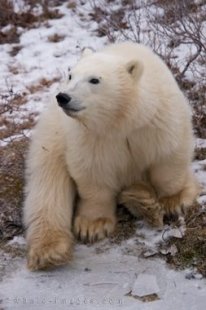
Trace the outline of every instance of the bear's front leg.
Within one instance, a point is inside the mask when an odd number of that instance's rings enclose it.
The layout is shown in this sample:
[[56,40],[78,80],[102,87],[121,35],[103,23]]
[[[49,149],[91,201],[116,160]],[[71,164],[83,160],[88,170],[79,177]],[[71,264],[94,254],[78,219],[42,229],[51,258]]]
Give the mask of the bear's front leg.
[[41,167],[37,165],[35,171],[32,172],[27,185],[27,194],[24,211],[24,218],[26,229],[27,251],[27,258],[28,268],[31,270],[45,269],[52,266],[56,266],[64,264],[71,260],[72,255],[73,239],[71,231],[71,225],[73,202],[74,192],[73,185],[67,174],[66,167],[63,166],[61,162],[54,164],[55,155],[52,159],[48,157],[46,162]]
[[99,189],[92,187],[81,193],[80,194],[80,199],[77,208],[76,215],[74,221],[74,232],[77,238],[84,242],[92,242],[100,240],[114,232],[116,221],[116,217],[115,213],[116,209],[116,202],[113,193],[108,190],[103,189]]
[[24,210],[24,222],[26,230],[27,250],[27,258],[28,268],[31,270],[45,269],[52,266],[61,265],[66,263],[71,259],[72,253],[73,238],[71,230],[71,225],[73,210],[73,204],[75,193],[75,189],[67,168],[64,156],[64,143],[63,136],[59,127],[59,119],[54,118],[58,116],[57,111],[52,111],[53,107],[52,105],[41,118],[34,133],[27,160],[26,195]]

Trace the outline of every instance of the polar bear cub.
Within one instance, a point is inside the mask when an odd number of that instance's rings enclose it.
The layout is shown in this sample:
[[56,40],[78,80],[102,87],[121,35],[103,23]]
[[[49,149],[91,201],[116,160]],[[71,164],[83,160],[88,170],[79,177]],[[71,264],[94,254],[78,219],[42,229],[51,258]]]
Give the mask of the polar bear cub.
[[82,240],[91,242],[105,237],[114,231],[116,220],[115,210],[118,202],[123,202],[134,214],[141,213],[155,225],[161,224],[164,213],[181,212],[182,208],[191,205],[198,192],[198,186],[191,170],[191,162],[193,155],[193,137],[191,121],[191,111],[189,105],[168,68],[159,57],[148,48],[139,44],[127,42],[110,45],[97,53],[86,49],[78,63],[70,72],[68,78],[61,86],[61,90],[42,114],[34,131],[27,159],[24,217],[28,249],[28,267],[32,270],[43,269],[53,265],[62,265],[72,258],[73,233]]

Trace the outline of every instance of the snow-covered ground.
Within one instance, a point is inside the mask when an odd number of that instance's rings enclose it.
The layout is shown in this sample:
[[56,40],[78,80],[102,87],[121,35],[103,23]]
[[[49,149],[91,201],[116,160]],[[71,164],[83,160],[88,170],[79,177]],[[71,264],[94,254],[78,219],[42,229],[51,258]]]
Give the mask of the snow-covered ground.
[[[135,310],[139,309],[146,310],[171,310],[175,309],[182,310],[205,310],[206,296],[206,280],[202,278],[200,274],[195,274],[190,270],[178,272],[168,268],[164,260],[150,256],[155,249],[155,240],[161,237],[160,233],[149,231],[144,228],[138,232],[146,236],[142,239],[139,237],[135,236],[119,245],[111,245],[107,240],[100,242],[93,246],[81,245],[77,245],[75,250],[73,262],[70,265],[46,272],[36,272],[32,273],[27,270],[25,259],[7,260],[2,283],[0,283],[0,298],[3,309],[114,309]],[[21,238],[16,238],[12,243],[14,247],[24,247],[24,240]],[[0,257],[3,259],[4,255]]]
[[[26,269],[25,258],[12,258],[7,254],[0,252],[0,309],[125,309],[171,310],[175,309],[182,310],[205,310],[206,300],[206,280],[199,275],[190,270],[178,272],[170,269],[162,259],[154,257],[150,254],[156,252],[156,244],[162,237],[162,233],[144,227],[131,238],[120,245],[111,244],[107,239],[92,246],[80,245],[75,246],[74,260],[70,265],[46,272],[39,272],[31,273]],[[106,43],[106,37],[96,37],[94,31],[96,23],[89,23],[87,19],[81,19],[64,4],[58,9],[63,13],[63,17],[57,20],[51,20],[44,26],[22,32],[20,39],[21,50],[15,57],[9,54],[12,48],[10,44],[0,45],[0,51],[1,73],[0,78],[0,93],[6,93],[11,86],[16,93],[25,94],[27,100],[18,113],[18,118],[14,113],[13,117],[20,122],[22,117],[34,111],[40,111],[44,103],[48,102],[49,96],[57,91],[58,83],[54,83],[49,87],[44,87],[33,93],[30,90],[32,86],[40,84],[42,79],[60,79],[66,75],[69,67],[73,65],[78,58],[83,47],[88,46],[99,48]],[[201,167],[205,165],[205,161],[194,163],[194,168],[206,192],[206,173]],[[20,249],[25,247],[23,238],[15,238],[9,245]],[[49,42],[48,37],[55,34],[61,35],[64,39],[58,42]],[[200,197],[200,202],[206,201],[206,194]],[[206,144],[204,140],[197,140],[198,145]],[[13,74],[14,68],[17,73]]]

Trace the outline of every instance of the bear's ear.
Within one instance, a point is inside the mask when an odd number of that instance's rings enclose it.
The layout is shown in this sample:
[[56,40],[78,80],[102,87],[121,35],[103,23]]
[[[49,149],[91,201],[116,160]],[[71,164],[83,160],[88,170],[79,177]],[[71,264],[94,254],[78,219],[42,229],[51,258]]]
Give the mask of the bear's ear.
[[143,70],[143,64],[140,62],[136,60],[131,60],[133,61],[129,61],[126,65],[126,69],[129,74],[131,74],[132,77],[136,80],[137,80],[141,77]]
[[84,57],[94,53],[94,50],[91,48],[87,47],[83,49],[82,52],[81,57]]

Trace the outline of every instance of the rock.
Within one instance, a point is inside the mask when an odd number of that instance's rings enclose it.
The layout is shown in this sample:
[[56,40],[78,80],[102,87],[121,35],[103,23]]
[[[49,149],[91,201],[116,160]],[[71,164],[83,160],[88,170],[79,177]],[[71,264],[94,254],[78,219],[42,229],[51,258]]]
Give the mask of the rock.
[[141,297],[153,294],[157,294],[159,291],[159,287],[156,280],[156,276],[150,274],[142,273],[143,274],[139,274],[132,288],[131,294],[134,296],[138,296]]
[[176,256],[175,255],[178,251],[177,247],[175,246],[177,245],[172,244],[174,245],[169,246],[171,247],[165,248],[160,249],[160,253],[164,255],[171,254],[172,256]]
[[180,228],[175,228],[169,229],[165,231],[163,237],[164,235],[164,239],[166,239],[166,240],[172,237],[180,239],[183,238],[185,231],[185,230],[179,227]]
[[142,252],[143,257],[148,258],[154,256],[154,255],[158,254],[158,253],[157,249],[150,248],[152,249],[148,249]]

